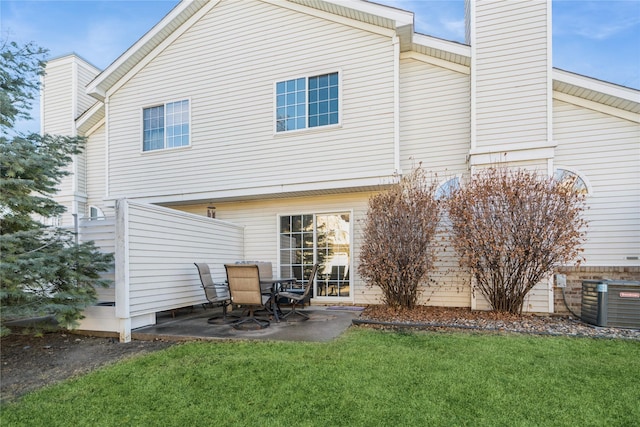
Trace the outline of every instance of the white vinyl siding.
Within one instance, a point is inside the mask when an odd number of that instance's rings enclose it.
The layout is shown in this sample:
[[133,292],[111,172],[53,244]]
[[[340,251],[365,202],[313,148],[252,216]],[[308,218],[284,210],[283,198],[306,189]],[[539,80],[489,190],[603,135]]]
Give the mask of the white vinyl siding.
[[224,263],[232,262],[242,258],[242,227],[203,217],[198,217],[170,209],[154,206],[129,203],[126,218],[128,237],[128,252],[121,254],[127,259],[129,267],[128,287],[122,286],[123,300],[128,301],[130,305],[122,307],[117,299],[116,309],[121,317],[133,317],[201,303],[205,301],[203,292],[199,282],[194,262],[205,262],[210,263],[214,280],[219,281],[224,279]]
[[469,87],[469,75],[462,74],[413,59],[403,59],[400,65],[400,135],[401,145],[400,150],[401,170],[408,171],[420,162],[426,171],[440,173],[442,180],[445,176],[467,171],[466,159],[469,149],[470,128]]
[[[84,242],[93,241],[101,253],[115,253],[115,217],[100,221],[84,220],[79,222],[79,241]],[[97,297],[98,302],[115,302],[115,277],[113,267],[108,271],[100,274],[101,278],[111,281],[108,288],[96,287]]]
[[97,206],[104,212],[107,217],[113,216],[113,209],[105,206],[104,198],[106,193],[105,186],[105,125],[98,128],[95,132],[89,135],[86,147],[86,165],[88,173],[87,180],[87,204]]
[[[42,80],[42,94],[41,127],[44,133],[55,135],[76,136],[75,119],[96,101],[87,95],[84,89],[85,85],[98,74],[98,70],[75,55],[67,55],[48,62],[45,69],[46,73]],[[86,153],[73,156],[73,161],[64,169],[70,173],[63,178],[58,186],[56,201],[66,207],[68,211],[61,216],[60,226],[73,226],[73,219],[71,214],[76,213],[80,215],[84,214],[87,180]]]
[[[466,157],[469,151],[470,127],[470,111],[469,102],[470,80],[469,76],[413,59],[403,59],[401,63],[400,86],[400,103],[401,169],[406,173],[421,162],[424,170],[434,173],[433,179],[443,182],[455,175],[467,173]],[[468,274],[460,272],[457,258],[452,250],[438,252],[439,262],[431,277],[438,284],[423,288],[420,300],[423,304],[438,306],[467,307],[471,304],[470,279]]]
[[505,144],[522,143],[539,143],[547,141],[548,82],[547,77],[549,71],[547,43],[547,6],[545,1],[512,0],[508,1],[482,1],[476,3],[476,47],[475,68],[476,90],[476,141],[477,147]]
[[590,224],[586,232],[589,240],[585,247],[586,266],[608,266],[639,265],[639,260],[627,259],[627,257],[640,257],[640,131],[639,124],[560,101],[554,101],[554,140],[558,145],[555,151],[554,164],[558,167],[568,167],[578,172],[588,180],[593,193],[587,197],[587,201],[589,208],[585,215]]
[[[393,109],[393,46],[390,38],[257,1],[222,1],[142,69],[110,98],[109,137],[110,193],[113,197],[164,194],[193,194],[223,190],[236,190],[254,194],[260,187],[290,185],[389,176],[394,170]],[[340,70],[342,78],[341,126],[314,129],[307,132],[274,135],[274,82],[291,77],[321,74]],[[183,99],[187,97],[191,100],[191,149],[142,155],[134,142],[141,133],[136,106],[153,104],[159,99]]]
[[[278,264],[279,215],[292,215],[322,213],[352,212],[350,219],[353,229],[350,274],[354,304],[379,304],[381,300],[381,289],[368,287],[357,272],[364,221],[368,207],[368,200],[374,193],[363,192],[335,195],[227,203],[216,203],[216,218],[244,226],[245,232],[245,259],[251,260],[270,261],[275,268]],[[447,269],[454,263],[449,259],[446,264],[440,264],[433,277],[437,284],[423,287],[420,304],[469,307],[471,301],[468,275],[454,275]],[[208,205],[177,206],[178,209],[205,216]]]
[[83,61],[78,59],[77,62],[77,104],[74,118],[76,118],[89,109],[92,105],[96,103],[96,99],[86,94],[85,86],[95,78],[98,73],[97,69]]
[[43,106],[41,120],[41,125],[45,133],[57,135],[73,135],[75,109],[73,107],[74,92],[75,88],[71,86],[73,71],[73,63],[71,57],[67,57],[49,62],[46,66],[46,73],[42,80],[43,100]]

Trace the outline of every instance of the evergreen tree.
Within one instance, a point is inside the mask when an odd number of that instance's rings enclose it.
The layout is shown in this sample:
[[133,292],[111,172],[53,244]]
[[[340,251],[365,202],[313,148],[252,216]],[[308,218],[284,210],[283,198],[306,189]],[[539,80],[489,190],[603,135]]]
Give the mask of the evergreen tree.
[[76,244],[72,231],[43,225],[39,218],[54,218],[63,213],[66,209],[52,199],[62,178],[68,174],[64,169],[72,160],[72,155],[82,153],[84,138],[20,133],[13,130],[17,118],[28,119],[31,103],[39,87],[39,78],[44,72],[44,58],[46,51],[30,43],[22,47],[12,42],[3,44],[0,49],[0,273],[1,335],[10,332],[5,323],[10,320],[51,315],[63,326],[72,327],[82,315],[82,310],[96,301],[95,286],[107,286],[106,282],[100,279],[100,273],[109,269],[113,259],[112,254],[101,254],[92,242]]

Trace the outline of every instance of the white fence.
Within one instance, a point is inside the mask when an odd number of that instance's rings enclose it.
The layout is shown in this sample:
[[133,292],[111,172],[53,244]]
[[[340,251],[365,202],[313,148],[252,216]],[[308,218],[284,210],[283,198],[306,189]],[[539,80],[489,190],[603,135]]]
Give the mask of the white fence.
[[244,232],[243,227],[222,221],[153,205],[142,204],[120,199],[116,204],[116,220],[92,221],[80,224],[80,240],[94,240],[103,251],[115,253],[115,271],[113,288],[106,290],[98,290],[101,302],[115,302],[115,306],[95,306],[86,310],[80,329],[119,332],[121,341],[128,342],[131,338],[131,329],[155,323],[155,313],[206,302],[194,262],[209,263],[214,281],[225,280],[224,264],[244,259]]

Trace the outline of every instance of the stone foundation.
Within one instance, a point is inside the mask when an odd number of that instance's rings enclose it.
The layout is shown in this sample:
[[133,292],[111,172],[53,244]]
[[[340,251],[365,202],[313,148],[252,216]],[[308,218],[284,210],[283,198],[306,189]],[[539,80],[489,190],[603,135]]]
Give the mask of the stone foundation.
[[[571,310],[577,315],[581,314],[582,280],[601,280],[605,279],[614,280],[621,280],[640,281],[640,266],[614,267],[562,267],[557,269],[557,273],[564,274],[568,277],[565,290],[566,301]],[[557,314],[571,314],[563,301],[562,288],[554,287],[554,312]]]

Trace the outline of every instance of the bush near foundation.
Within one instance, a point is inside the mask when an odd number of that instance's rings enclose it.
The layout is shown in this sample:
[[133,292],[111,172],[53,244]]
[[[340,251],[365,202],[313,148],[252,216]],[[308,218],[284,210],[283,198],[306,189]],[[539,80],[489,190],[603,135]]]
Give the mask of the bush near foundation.
[[416,305],[419,295],[419,285],[426,279],[433,268],[435,259],[434,242],[441,209],[435,198],[435,183],[430,183],[424,171],[419,166],[408,175],[403,177],[389,189],[370,198],[368,210],[365,222],[358,271],[370,286],[378,286],[382,291],[383,303],[395,308],[412,308]]
[[475,281],[475,286],[489,301],[493,310],[521,314],[526,294],[557,266],[580,261],[581,247],[585,239],[586,222],[582,215],[585,209],[585,194],[575,191],[573,182],[567,179],[559,181],[543,176],[539,172],[520,169],[491,168],[478,171],[465,185],[455,190],[445,202],[451,229],[451,243],[459,257],[460,266],[470,271]]

